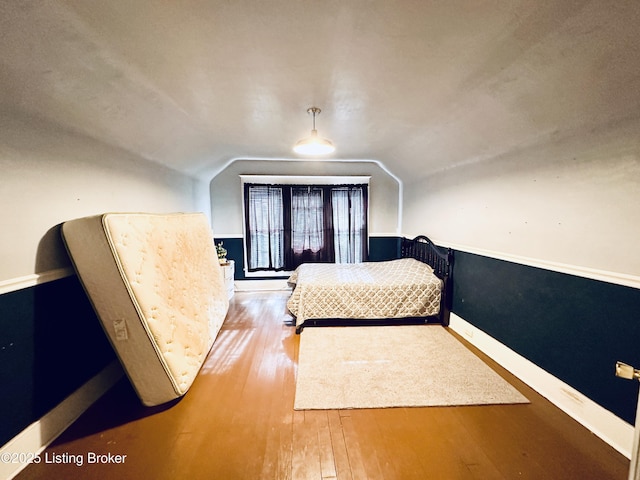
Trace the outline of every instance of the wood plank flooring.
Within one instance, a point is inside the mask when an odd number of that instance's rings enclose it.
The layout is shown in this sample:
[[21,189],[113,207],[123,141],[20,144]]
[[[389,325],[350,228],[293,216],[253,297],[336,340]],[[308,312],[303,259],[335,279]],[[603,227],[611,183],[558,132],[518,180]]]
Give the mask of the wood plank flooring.
[[[297,480],[310,479],[437,479],[493,479],[626,480],[629,461],[479,352],[475,352],[531,400],[531,404],[487,406],[308,411],[293,411],[299,339],[286,312],[286,293],[236,293],[226,321],[208,359],[189,393],[181,400],[160,408],[143,408],[125,379],[95,404],[44,452],[48,455],[74,455],[84,463],[32,464],[18,475],[17,480],[42,479],[275,479]],[[123,464],[88,464],[89,453],[127,455]]]

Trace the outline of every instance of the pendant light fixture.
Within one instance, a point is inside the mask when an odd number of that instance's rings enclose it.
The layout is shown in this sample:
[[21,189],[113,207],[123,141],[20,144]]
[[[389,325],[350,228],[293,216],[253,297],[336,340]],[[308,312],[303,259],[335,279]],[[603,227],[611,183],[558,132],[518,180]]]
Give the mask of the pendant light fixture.
[[313,126],[310,136],[299,141],[295,144],[293,150],[297,153],[303,155],[326,155],[334,152],[335,148],[332,142],[327,139],[319,137],[315,124],[315,116],[321,113],[321,109],[316,107],[310,107],[306,112],[313,115]]

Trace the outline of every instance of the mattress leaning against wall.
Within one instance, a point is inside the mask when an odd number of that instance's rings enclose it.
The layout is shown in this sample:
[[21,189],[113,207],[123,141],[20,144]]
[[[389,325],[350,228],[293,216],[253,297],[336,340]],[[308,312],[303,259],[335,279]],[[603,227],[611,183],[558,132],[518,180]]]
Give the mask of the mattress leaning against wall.
[[78,276],[125,371],[143,404],[149,406],[158,405],[180,397],[189,389],[209,352],[225,318],[229,305],[211,231],[205,215],[200,213],[155,214],[137,213],[108,213],[69,221],[62,224],[62,234]]

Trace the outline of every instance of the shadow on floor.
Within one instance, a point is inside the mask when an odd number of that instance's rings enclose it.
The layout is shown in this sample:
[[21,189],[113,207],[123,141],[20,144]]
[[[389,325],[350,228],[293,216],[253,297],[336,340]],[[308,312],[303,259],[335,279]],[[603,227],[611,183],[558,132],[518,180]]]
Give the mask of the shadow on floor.
[[158,406],[150,407],[144,406],[140,401],[127,378],[123,377],[106,393],[85,412],[50,445],[53,447],[80,439],[168,410],[177,404],[182,397]]

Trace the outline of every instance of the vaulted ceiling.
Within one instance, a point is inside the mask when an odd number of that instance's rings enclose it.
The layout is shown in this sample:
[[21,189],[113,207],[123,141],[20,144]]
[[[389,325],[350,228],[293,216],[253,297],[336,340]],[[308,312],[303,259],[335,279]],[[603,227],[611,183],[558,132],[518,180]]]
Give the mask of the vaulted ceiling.
[[0,108],[3,114],[44,120],[205,180],[232,158],[296,158],[290,147],[311,129],[310,105],[322,108],[316,128],[336,144],[335,159],[378,159],[405,182],[447,168],[485,160],[566,135],[580,134],[640,117],[640,3],[636,0],[506,0],[502,1],[346,0],[106,0],[7,0],[0,3]]

